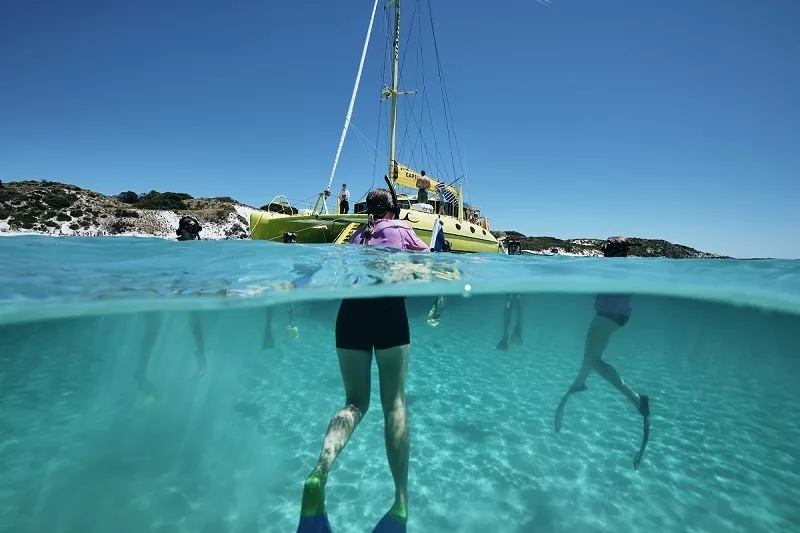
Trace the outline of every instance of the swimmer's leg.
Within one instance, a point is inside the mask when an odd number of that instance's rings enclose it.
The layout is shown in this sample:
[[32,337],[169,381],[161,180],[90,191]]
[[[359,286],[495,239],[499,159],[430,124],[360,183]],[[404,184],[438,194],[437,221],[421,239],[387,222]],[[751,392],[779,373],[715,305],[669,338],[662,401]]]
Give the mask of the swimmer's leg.
[[299,329],[296,324],[295,319],[295,308],[294,304],[289,304],[287,313],[288,317],[288,324],[286,330],[286,336],[289,338],[294,339],[298,338],[299,334]]
[[410,445],[410,437],[405,398],[405,385],[410,353],[410,345],[405,345],[382,350],[376,350],[376,359],[379,369],[380,391],[381,402],[384,415],[385,439],[387,457],[395,485],[395,501],[390,510],[374,530],[377,532],[404,531],[407,519],[408,483],[408,472]]
[[608,363],[601,359],[598,359],[594,364],[594,370],[602,377],[625,395],[637,410],[641,410],[641,405],[640,396],[626,383],[624,381],[616,370]]
[[555,431],[559,432],[562,426],[563,411],[569,398],[572,393],[586,391],[585,382],[589,374],[595,367],[595,363],[599,361],[613,334],[619,327],[615,322],[603,316],[595,315],[587,332],[585,343],[584,359],[578,375],[571,386],[558,405],[555,417]]
[[645,395],[639,395],[628,385],[624,381],[615,369],[609,364],[601,359],[595,362],[594,368],[596,372],[614,386],[626,396],[643,417],[643,435],[639,451],[634,459],[634,468],[637,469],[644,455],[649,438],[649,416],[650,412],[649,405],[649,397]]
[[275,347],[274,339],[272,332],[272,326],[273,316],[274,310],[272,306],[266,307],[266,318],[265,329],[262,344],[262,349],[271,349]]
[[434,302],[434,303],[429,311],[427,323],[432,326],[438,326],[440,319],[440,313],[444,306],[445,300],[445,296],[438,296]]
[[155,312],[143,313],[144,327],[144,331],[141,341],[139,359],[136,371],[134,375],[138,389],[144,403],[149,403],[155,400],[155,388],[147,377],[147,369],[160,329],[160,315]]
[[197,362],[197,370],[195,376],[199,377],[205,374],[206,370],[205,346],[201,318],[201,313],[196,311],[190,311],[190,325],[195,341],[195,355]]
[[508,331],[511,319],[512,307],[512,299],[511,295],[507,295],[505,304],[504,315],[503,335],[500,341],[496,344],[496,349],[504,351],[508,351]]
[[350,438],[356,427],[368,410],[370,399],[370,372],[372,353],[367,351],[337,349],[339,364],[344,383],[346,397],[345,406],[336,413],[330,421],[317,464],[305,482],[301,514],[301,526],[303,519],[323,515],[325,511],[324,490],[328,475],[335,460]]
[[513,296],[512,306],[516,313],[516,323],[515,328],[512,334],[510,339],[512,344],[520,345],[523,343],[522,338],[522,316],[521,299],[519,293]]

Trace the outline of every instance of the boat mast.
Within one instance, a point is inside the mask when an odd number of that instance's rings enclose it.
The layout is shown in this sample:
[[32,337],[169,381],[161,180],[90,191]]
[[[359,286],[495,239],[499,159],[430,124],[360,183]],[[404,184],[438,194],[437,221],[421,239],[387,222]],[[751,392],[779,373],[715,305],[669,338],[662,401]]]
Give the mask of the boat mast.
[[341,134],[332,169],[326,189],[329,194],[331,187],[333,181],[339,158],[349,127],[364,65],[373,26],[374,19],[378,4],[378,0],[375,0],[372,11],[366,37],[363,47],[354,87],[352,93],[350,102],[346,116],[344,126]]
[[400,0],[390,0],[390,3],[394,3],[395,12],[394,23],[393,62],[392,70],[391,103],[390,136],[389,159],[389,175],[391,179],[396,179],[394,168],[396,145],[396,129],[399,63],[400,27]]

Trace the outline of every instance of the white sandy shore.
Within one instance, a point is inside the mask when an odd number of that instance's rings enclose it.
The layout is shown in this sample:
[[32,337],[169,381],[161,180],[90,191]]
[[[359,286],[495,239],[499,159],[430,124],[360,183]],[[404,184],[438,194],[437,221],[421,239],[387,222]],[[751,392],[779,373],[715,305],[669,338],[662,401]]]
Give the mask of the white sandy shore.
[[[48,231],[39,231],[20,229],[11,230],[7,220],[0,220],[0,236],[48,235],[55,236],[113,236],[176,239],[176,231],[181,215],[171,211],[135,210],[139,214],[139,218],[124,219],[135,225],[133,229],[116,234],[109,232],[109,226],[117,217],[107,217],[100,225],[74,230],[70,228],[70,222],[63,223],[58,227],[52,228]],[[240,215],[245,221],[249,221],[250,214],[254,209],[246,206],[235,205],[235,213],[230,213],[223,223],[203,222],[202,227],[201,238],[207,240],[220,240],[232,238],[240,238],[248,232],[248,223],[241,220]]]

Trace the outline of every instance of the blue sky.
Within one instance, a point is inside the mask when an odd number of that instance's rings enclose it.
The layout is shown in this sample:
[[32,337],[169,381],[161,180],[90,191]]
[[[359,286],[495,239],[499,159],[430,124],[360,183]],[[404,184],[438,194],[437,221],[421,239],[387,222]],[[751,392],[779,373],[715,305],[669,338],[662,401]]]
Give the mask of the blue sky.
[[[800,1],[676,0],[665,2],[630,0],[553,0],[549,7],[535,1],[482,2],[431,0],[438,46],[460,151],[466,155],[468,195],[491,219],[492,228],[565,238],[617,234],[665,239],[709,251],[740,256],[800,257]],[[68,182],[109,194],[125,191],[172,190],[199,196],[227,195],[252,205],[263,205],[279,192],[293,199],[306,199],[326,186],[347,108],[373,1],[337,2],[93,0],[75,2],[28,0],[0,2],[0,180],[45,179]],[[420,19],[416,0],[403,0],[404,89],[420,89],[418,32],[422,28],[425,80],[431,109],[442,107],[427,19],[427,0]],[[353,117],[353,125],[385,153],[385,104],[380,141],[377,134],[385,24],[380,7]],[[332,190],[347,182],[354,196],[362,196],[373,182],[373,149],[350,129]],[[445,125],[432,114],[431,128],[449,165]],[[406,134],[404,119],[414,96],[402,101],[400,134]],[[387,165],[378,154],[377,184]]]

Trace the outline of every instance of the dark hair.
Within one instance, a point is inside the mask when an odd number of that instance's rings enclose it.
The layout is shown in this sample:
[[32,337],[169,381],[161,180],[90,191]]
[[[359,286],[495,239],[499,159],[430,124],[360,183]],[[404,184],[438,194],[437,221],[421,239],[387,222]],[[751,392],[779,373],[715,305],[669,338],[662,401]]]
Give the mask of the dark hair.
[[424,170],[421,170],[420,175],[422,176],[426,176],[426,174]]
[[197,219],[191,216],[185,215],[180,218],[176,233],[180,239],[184,230],[189,235],[191,239],[199,239],[199,234],[202,229],[202,227]]
[[367,196],[366,201],[368,217],[368,223],[362,234],[362,241],[364,245],[368,244],[374,232],[374,217],[377,216],[380,218],[384,217],[388,212],[392,212],[395,208],[390,190],[379,188],[370,191]]
[[631,245],[627,238],[619,236],[611,236],[601,246],[600,248],[605,257],[626,257]]

